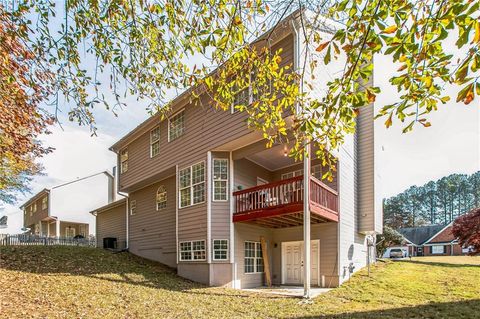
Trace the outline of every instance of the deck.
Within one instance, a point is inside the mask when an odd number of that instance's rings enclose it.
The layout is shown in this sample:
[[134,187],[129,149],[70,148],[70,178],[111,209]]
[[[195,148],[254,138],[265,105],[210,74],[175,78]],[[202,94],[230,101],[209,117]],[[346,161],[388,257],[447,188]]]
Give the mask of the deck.
[[[258,224],[265,227],[278,228],[297,226],[303,225],[303,209],[304,197],[303,176],[298,176],[292,178],[257,186],[243,190],[237,191],[233,193],[235,200],[235,212],[233,216],[233,222],[245,222]],[[338,222],[339,218],[338,209],[338,194],[339,193],[311,175],[310,180],[310,194],[309,199],[312,223],[330,222]]]

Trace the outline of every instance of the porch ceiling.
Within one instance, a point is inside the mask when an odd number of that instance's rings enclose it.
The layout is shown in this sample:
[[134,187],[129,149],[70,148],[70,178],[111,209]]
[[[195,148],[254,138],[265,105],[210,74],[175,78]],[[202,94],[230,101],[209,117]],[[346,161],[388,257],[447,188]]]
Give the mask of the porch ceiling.
[[276,145],[271,148],[262,150],[262,151],[251,154],[245,157],[248,159],[266,168],[271,171],[275,171],[280,169],[286,167],[296,164],[297,162],[289,156],[285,156],[285,152],[288,152],[290,149],[289,145],[285,144],[279,144],[281,145]]

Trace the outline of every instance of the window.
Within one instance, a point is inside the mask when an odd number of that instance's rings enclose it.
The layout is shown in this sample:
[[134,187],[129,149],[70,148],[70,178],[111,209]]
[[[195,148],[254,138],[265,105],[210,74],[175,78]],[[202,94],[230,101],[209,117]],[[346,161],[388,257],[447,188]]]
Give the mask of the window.
[[169,119],[169,142],[174,140],[179,137],[183,135],[185,126],[184,125],[184,110],[183,110],[178,113]]
[[228,240],[224,239],[220,239],[218,240],[213,240],[213,260],[227,260],[228,258]]
[[67,226],[65,229],[65,235],[67,238],[71,238],[75,237],[75,228],[71,227],[72,226]]
[[247,273],[260,273],[264,271],[263,262],[263,257],[260,242],[253,242],[245,241],[245,249],[244,272]]
[[[251,92],[252,98],[252,102],[256,101],[263,97],[264,95],[268,96],[271,95],[273,87],[273,83],[271,79],[265,79],[264,83],[257,83],[257,85],[255,88],[256,93],[252,88],[252,94]],[[257,76],[256,72],[253,72],[252,77],[252,83],[255,82],[259,82],[256,80]]]
[[281,178],[282,180],[291,178],[304,175],[303,174],[303,169],[299,169],[301,170],[298,170],[282,174]]
[[165,186],[163,185],[162,185],[158,188],[156,196],[156,209],[157,211],[163,209],[165,209],[167,205],[167,191]]
[[445,252],[444,250],[445,246],[443,245],[433,245],[435,246],[431,246],[431,250],[432,254],[444,254]]
[[150,131],[150,156],[153,157],[159,154],[160,148],[160,129],[158,125],[157,127]]
[[128,151],[129,150],[125,149],[120,152],[121,155],[120,158],[121,163],[120,168],[120,173],[124,173],[128,171]]
[[190,167],[180,170],[179,175],[179,190],[180,188],[179,196],[180,206],[181,208],[192,205],[204,202],[205,200],[205,163],[201,162]]
[[135,215],[136,211],[136,200],[131,200],[130,203],[130,215]]
[[30,215],[31,218],[33,215],[33,208],[34,207],[30,206],[28,208]]
[[192,241],[180,242],[180,260],[183,261],[201,260],[205,260],[206,258],[205,240],[200,240],[198,241]]
[[87,233],[86,228],[87,230],[87,225],[82,224],[80,225],[79,226],[79,234],[83,236],[83,237],[87,237]]
[[228,159],[213,159],[213,200],[218,201],[227,201],[228,179]]
[[248,106],[250,103],[250,89],[251,88],[247,87],[242,90],[237,92],[234,96],[232,108],[232,113],[234,113],[238,111],[239,110],[234,107],[238,105]]
[[44,210],[48,208],[48,197],[43,197],[42,200],[42,210]]
[[36,212],[37,210],[37,205],[35,202],[33,205],[33,211]]
[[311,167],[311,175],[319,180],[322,180],[322,174],[323,176],[322,169],[321,165],[315,165]]

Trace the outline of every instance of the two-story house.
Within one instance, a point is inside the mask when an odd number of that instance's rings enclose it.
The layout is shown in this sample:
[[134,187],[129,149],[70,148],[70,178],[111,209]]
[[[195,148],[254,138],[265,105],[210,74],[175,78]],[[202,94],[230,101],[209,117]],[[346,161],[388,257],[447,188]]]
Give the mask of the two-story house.
[[88,212],[95,207],[101,206],[113,201],[115,197],[115,185],[114,178],[111,173],[105,171],[49,188],[45,188],[33,196],[20,207],[24,213],[24,228],[27,228],[31,234],[50,237],[73,237],[80,235],[85,237],[95,234],[95,227],[96,219]]
[[[336,287],[349,278],[351,273],[365,266],[368,259],[367,236],[382,232],[382,212],[376,196],[374,154],[375,143],[374,138],[373,105],[361,110],[358,117],[356,134],[347,137],[345,142],[335,154],[337,158],[337,175],[333,182],[322,181],[322,173],[326,168],[315,158],[305,159],[311,172],[304,178],[304,164],[286,156],[291,144],[278,144],[268,149],[261,134],[248,128],[246,124],[247,114],[235,111],[225,112],[209,107],[200,107],[191,102],[189,90],[172,101],[172,114],[163,121],[158,115],[152,116],[114,144],[110,149],[118,154],[119,180],[118,190],[129,195],[123,206],[103,207],[97,218],[102,217],[102,229],[108,228],[108,224],[125,225],[117,237],[125,238],[130,252],[175,267],[179,275],[209,285],[225,285],[236,288],[247,288],[263,285],[267,269],[273,283],[296,285],[303,283],[304,230],[303,223],[305,201],[310,212],[310,269],[312,286]],[[282,48],[282,65],[291,64],[297,71],[302,65],[303,42],[297,12],[281,22],[269,36],[273,49]],[[319,74],[315,78],[325,82],[326,74]],[[202,95],[203,105],[208,105],[208,96]],[[305,180],[311,190],[304,194]],[[337,70],[330,70],[333,75]]]

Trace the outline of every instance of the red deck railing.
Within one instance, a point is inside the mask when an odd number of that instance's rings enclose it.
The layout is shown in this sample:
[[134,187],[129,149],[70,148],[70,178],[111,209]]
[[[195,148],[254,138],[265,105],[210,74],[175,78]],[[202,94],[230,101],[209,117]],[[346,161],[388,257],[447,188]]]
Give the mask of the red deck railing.
[[[236,208],[235,215],[243,214],[247,214],[264,210],[268,210],[301,204],[304,198],[303,176],[298,176],[292,178],[266,184],[234,192],[235,202]],[[310,189],[310,200],[311,204],[334,213],[338,214],[338,193],[334,190],[315,178],[311,176]]]

